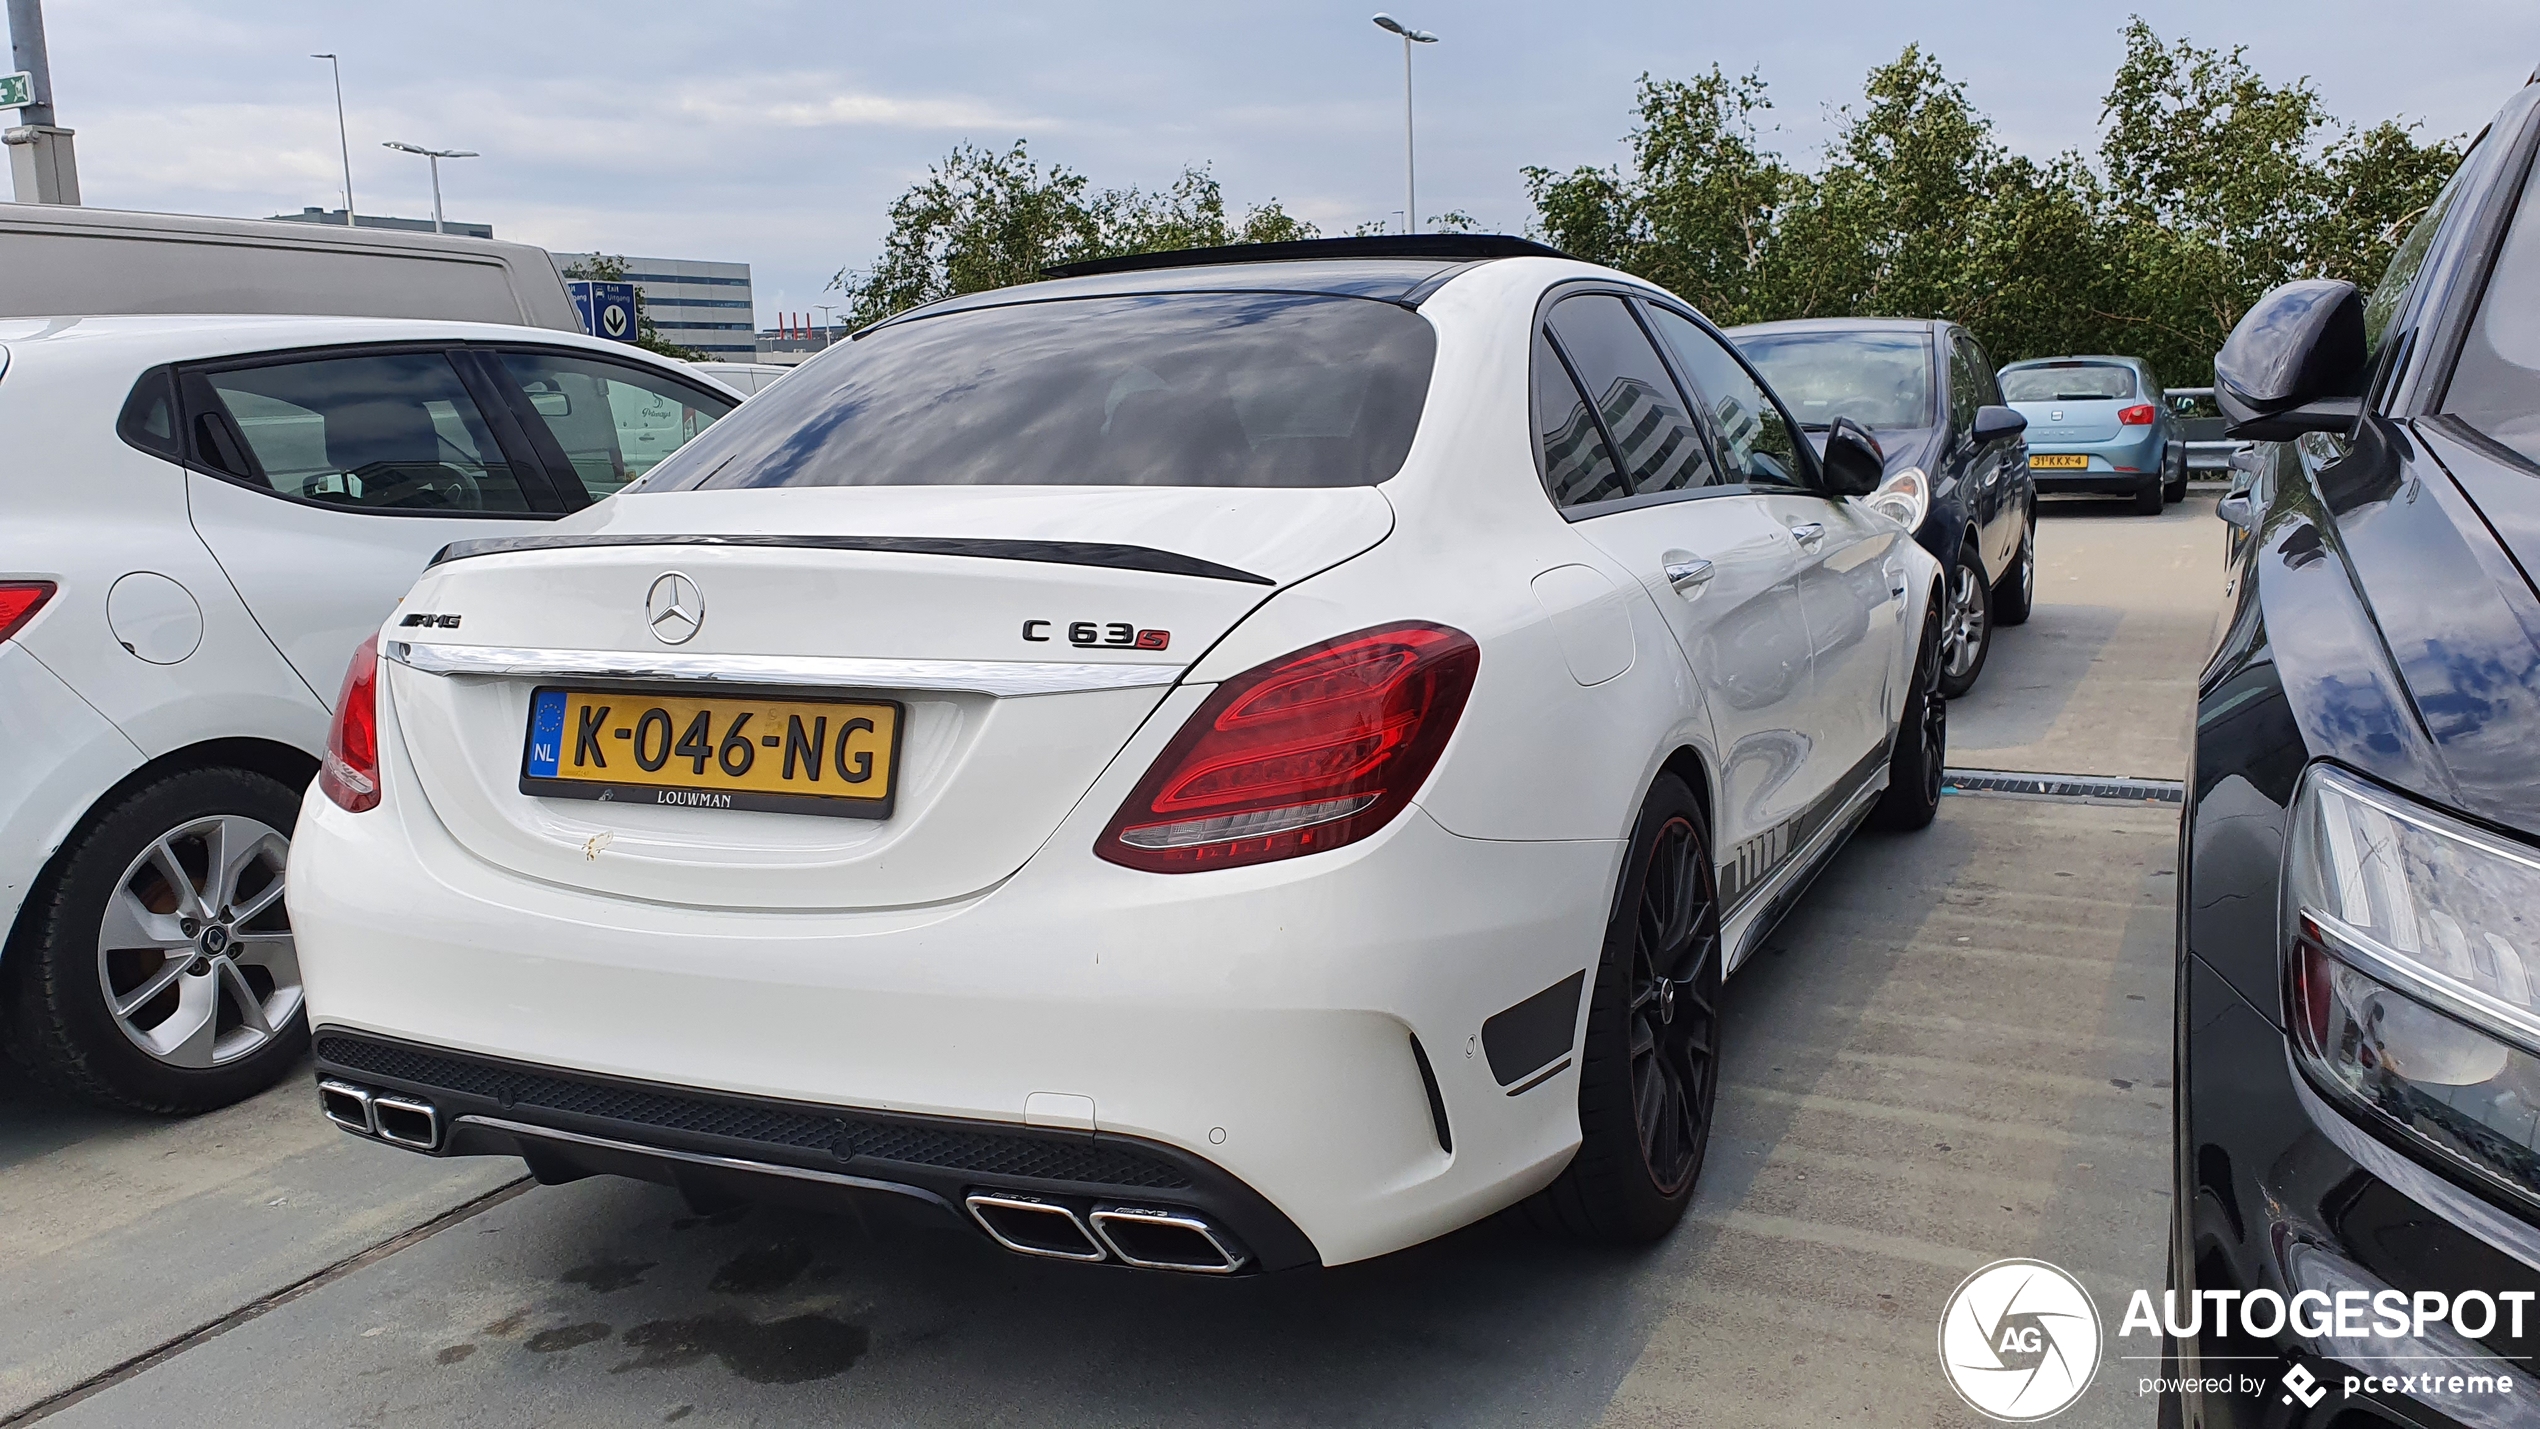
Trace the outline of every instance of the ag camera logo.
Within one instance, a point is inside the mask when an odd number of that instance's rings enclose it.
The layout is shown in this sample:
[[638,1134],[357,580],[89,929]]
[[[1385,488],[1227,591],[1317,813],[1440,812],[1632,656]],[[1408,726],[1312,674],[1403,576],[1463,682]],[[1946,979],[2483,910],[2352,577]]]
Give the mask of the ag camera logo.
[[2002,1259],[1981,1268],[1963,1280],[1947,1301],[1939,1328],[1939,1358],[1948,1381],[1970,1407],[1990,1418],[2015,1424],[2043,1420],[2073,1405],[2088,1388],[2101,1358],[2101,1324],[2094,1305],[2079,1282],[2057,1266],[2033,1259]]

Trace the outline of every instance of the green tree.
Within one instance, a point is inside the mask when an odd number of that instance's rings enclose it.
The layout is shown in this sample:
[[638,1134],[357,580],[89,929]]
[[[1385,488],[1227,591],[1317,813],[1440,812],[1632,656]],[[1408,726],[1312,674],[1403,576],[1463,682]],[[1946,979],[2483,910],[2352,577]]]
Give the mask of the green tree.
[[[635,345],[663,356],[684,361],[703,361],[709,354],[662,339],[648,311],[643,292],[639,285],[635,293],[637,336]],[[562,276],[568,279],[620,282],[626,281],[627,266],[623,255],[595,254],[565,267]]]
[[882,257],[870,270],[840,269],[829,285],[847,296],[850,324],[860,327],[921,304],[967,293],[1037,281],[1048,266],[1093,258],[1227,244],[1292,240],[1317,236],[1316,228],[1286,213],[1275,199],[1232,218],[1219,181],[1205,168],[1185,169],[1171,185],[1151,193],[1132,188],[1095,191],[1086,176],[1058,164],[1039,165],[1019,139],[1003,153],[963,144],[892,203]]
[[1584,259],[1638,273],[1671,288],[1723,323],[1744,321],[1772,305],[1766,268],[1776,225],[1805,182],[1763,147],[1758,116],[1770,108],[1764,81],[1754,74],[1732,79],[1715,65],[1709,74],[1682,81],[1641,77],[1629,168],[1580,166],[1563,175],[1538,166],[1523,170],[1539,233],[1555,246]]
[[2126,52],[2103,103],[2103,139],[2094,158],[2068,151],[2042,163],[2008,153],[1964,88],[1917,45],[1873,69],[1814,173],[1786,163],[1765,144],[1766,85],[1758,74],[1641,80],[1628,164],[1525,172],[1538,233],[1567,251],[1659,281],[1723,323],[1833,315],[1951,317],[1973,326],[1999,360],[2082,350],[2139,353],[2180,386],[2209,380],[2211,355],[2248,304],[2273,284],[2310,274],[2347,277],[2369,288],[2399,238],[2459,161],[2454,141],[2422,142],[2395,121],[2357,130],[2331,118],[2306,82],[2270,86],[2241,53],[2165,42],[2138,17],[2125,27]]

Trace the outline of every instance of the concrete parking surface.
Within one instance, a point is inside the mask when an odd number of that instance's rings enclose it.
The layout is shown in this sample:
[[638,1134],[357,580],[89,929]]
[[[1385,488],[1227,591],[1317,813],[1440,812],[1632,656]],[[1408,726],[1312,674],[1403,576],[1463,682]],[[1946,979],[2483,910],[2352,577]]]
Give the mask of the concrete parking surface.
[[2040,502],[2037,603],[2027,624],[1996,630],[1994,648],[1976,688],[1951,706],[1951,763],[1964,767],[2166,779],[2183,778],[2195,680],[2213,646],[2224,580],[2224,528],[2213,513],[2221,487],[2199,487],[2158,517],[2136,516],[2130,499],[2052,498]]
[[[1665,1244],[1635,1253],[1577,1247],[1500,1218],[1410,1252],[1338,1270],[1219,1282],[1027,1262],[972,1237],[768,1210],[696,1218],[666,1189],[606,1179],[517,1191],[508,1163],[433,1162],[350,1140],[320,1121],[304,1079],[220,1115],[172,1125],[85,1112],[0,1083],[0,1423],[33,1409],[54,1425],[611,1424],[1976,1424],[1941,1378],[1933,1347],[1941,1302],[1969,1270],[2007,1255],[2050,1259],[2084,1279],[2108,1321],[2107,1360],[2067,1425],[2150,1424],[2132,1383],[2155,1346],[2113,1335],[2128,1290],[2160,1285],[2169,1160],[2169,974],[2176,809],[1973,795],[1949,798],[1931,831],[1857,839],[1731,988],[1719,1123],[1692,1216]],[[2177,778],[2195,676],[2220,598],[2220,527],[2201,498],[2150,520],[2056,502],[2041,521],[2040,609],[2028,627],[2003,632],[1982,685],[1952,712],[1953,764]]]

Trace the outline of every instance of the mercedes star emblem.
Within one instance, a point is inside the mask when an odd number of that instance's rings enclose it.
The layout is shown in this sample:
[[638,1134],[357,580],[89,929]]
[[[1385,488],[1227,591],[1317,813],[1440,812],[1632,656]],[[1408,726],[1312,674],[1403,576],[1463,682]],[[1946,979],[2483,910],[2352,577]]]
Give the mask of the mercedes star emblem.
[[646,604],[646,623],[653,636],[664,644],[679,645],[693,638],[701,628],[704,612],[702,595],[694,581],[684,573],[670,572],[659,576],[649,589]]

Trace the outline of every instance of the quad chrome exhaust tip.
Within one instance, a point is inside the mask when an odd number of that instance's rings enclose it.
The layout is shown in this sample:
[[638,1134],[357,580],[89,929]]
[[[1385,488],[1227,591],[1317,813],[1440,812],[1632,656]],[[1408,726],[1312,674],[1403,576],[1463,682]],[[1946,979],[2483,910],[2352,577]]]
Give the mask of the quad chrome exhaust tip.
[[1021,1254],[1086,1262],[1100,1262],[1108,1254],[1072,1208],[1019,1194],[971,1193],[965,1197],[965,1206],[984,1230],[1004,1248]]
[[968,1212],[998,1244],[1019,1254],[1091,1263],[1114,1261],[1136,1268],[1216,1275],[1232,1274],[1247,1264],[1248,1256],[1203,1217],[1184,1211],[1104,1205],[1084,1215],[1068,1205],[1017,1192],[973,1192],[963,1199]]
[[1140,1268],[1218,1275],[1233,1274],[1247,1259],[1202,1218],[1181,1212],[1125,1207],[1104,1207],[1091,1213],[1092,1226],[1113,1255],[1126,1264]]
[[330,1078],[319,1081],[321,1109],[329,1120],[348,1132],[418,1151],[432,1151],[438,1146],[441,1127],[436,1107],[421,1099],[374,1091],[356,1084]]

